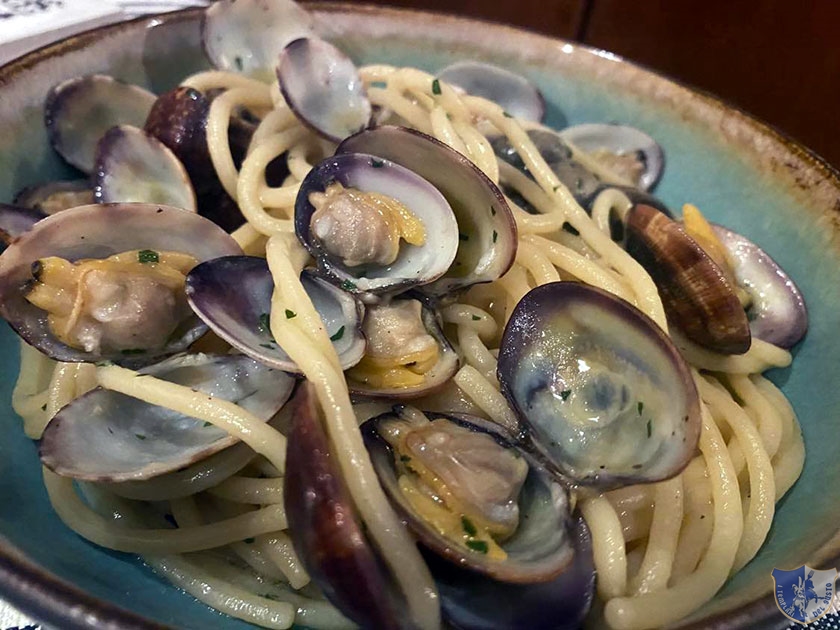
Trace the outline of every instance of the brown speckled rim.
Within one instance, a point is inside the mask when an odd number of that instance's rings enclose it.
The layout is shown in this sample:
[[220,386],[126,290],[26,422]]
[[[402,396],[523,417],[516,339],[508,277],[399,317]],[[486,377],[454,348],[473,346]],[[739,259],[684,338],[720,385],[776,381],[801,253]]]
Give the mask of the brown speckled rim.
[[[633,77],[652,81],[672,98],[675,105],[701,119],[712,114],[720,115],[720,132],[734,147],[744,150],[767,171],[786,179],[793,190],[798,189],[811,200],[817,199],[818,214],[828,219],[835,233],[840,231],[840,173],[827,162],[780,131],[716,97],[599,50],[575,43],[574,48],[585,55],[576,61],[603,66],[606,62],[596,57],[609,59]],[[169,626],[162,625],[89,594],[70,583],[48,572],[28,558],[0,535],[0,585],[3,597],[23,611],[54,627],[73,630],[107,629],[148,630],[172,630]],[[426,24],[441,32],[456,33],[460,41],[479,46],[480,34],[488,34],[511,50],[518,45],[541,54],[537,58],[549,59],[566,41],[494,23],[421,11],[326,2],[310,5],[318,14],[330,14],[333,20],[346,18],[394,21],[415,25]],[[19,74],[37,67],[40,63],[93,44],[100,38],[126,30],[196,20],[202,9],[190,9],[154,17],[144,17],[88,31],[36,50],[0,68],[0,91]],[[745,605],[734,604],[732,609],[678,627],[693,630],[730,630],[752,628],[771,629],[789,627],[789,622],[779,613],[768,584],[767,593]],[[823,567],[840,565],[840,536],[839,532],[807,560],[811,566]],[[766,140],[771,150],[761,143],[751,144],[750,139]],[[618,87],[632,91],[632,87],[626,84]]]

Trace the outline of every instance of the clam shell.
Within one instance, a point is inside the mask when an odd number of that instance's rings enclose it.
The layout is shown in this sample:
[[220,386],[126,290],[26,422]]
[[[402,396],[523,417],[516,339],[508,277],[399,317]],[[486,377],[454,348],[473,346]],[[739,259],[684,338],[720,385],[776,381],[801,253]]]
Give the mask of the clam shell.
[[[58,341],[49,330],[46,313],[28,302],[23,295],[31,276],[31,264],[44,257],[57,256],[73,261],[85,258],[104,258],[125,251],[148,249],[159,251],[176,251],[191,254],[200,262],[221,256],[242,254],[241,249],[231,237],[208,220],[182,209],[146,204],[99,204],[70,209],[41,220],[21,236],[0,255],[0,313],[26,341],[54,359],[72,362],[109,360],[126,363],[128,357],[120,353],[109,355],[96,355],[72,348]],[[177,338],[165,348],[134,356],[132,360],[150,362],[183,350],[208,329],[198,318],[192,318],[179,326]]]
[[14,205],[31,208],[41,211],[46,215],[50,215],[72,207],[94,203],[94,193],[88,179],[67,181],[54,181],[27,187],[18,192],[13,201]]
[[450,65],[439,71],[437,75],[441,80],[459,87],[469,94],[485,98],[498,104],[510,115],[525,120],[541,122],[545,115],[545,101],[540,91],[525,77],[495,65],[476,61],[461,61]]
[[[185,415],[109,390],[97,388],[75,400],[60,410],[46,427],[39,448],[42,463],[58,474],[82,480],[117,482],[146,479],[182,468],[234,444],[236,440],[221,429]],[[190,387],[205,394],[235,403],[265,421],[272,419],[289,397],[294,385],[294,378],[240,355],[219,355],[190,354],[176,356],[140,371],[137,379],[145,374]]]
[[726,354],[741,354],[749,350],[751,338],[748,319],[733,289],[726,280],[720,268],[691,237],[687,235],[680,225],[655,209],[644,205],[637,205],[628,214],[626,220],[626,249],[650,274],[657,286],[668,318],[692,340],[705,347]]
[[53,87],[47,96],[45,107],[45,121],[50,141],[55,150],[70,164],[89,174],[94,171],[96,145],[107,130],[116,125],[123,124],[142,126],[155,100],[155,95],[142,88],[125,83],[106,75],[90,75],[66,80]]
[[237,72],[265,81],[271,80],[278,57],[287,44],[297,39],[314,35],[314,26],[312,18],[306,10],[291,0],[221,0],[211,4],[205,12],[202,24],[202,44],[209,60],[218,69]]
[[0,241],[6,244],[10,244],[18,237],[30,230],[39,221],[47,217],[45,214],[38,210],[25,207],[14,206],[6,204],[0,204]]
[[196,197],[185,168],[171,150],[153,136],[139,128],[127,125],[119,125],[108,130],[97,145],[95,162],[94,193],[97,203],[133,202],[155,204],[161,204],[196,212]]
[[[302,183],[295,205],[295,227],[298,238],[316,260],[319,268],[331,282],[351,292],[380,294],[401,291],[415,285],[428,283],[442,276],[450,266],[458,248],[458,228],[450,205],[435,187],[414,172],[395,163],[369,155],[344,153],[328,158],[312,169]],[[308,199],[313,192],[322,192],[333,182],[365,192],[378,192],[400,201],[423,222],[426,230],[426,242],[418,247],[401,241],[397,259],[388,266],[365,265],[356,267],[347,266],[337,257],[327,252],[312,232],[311,222],[315,209]]]
[[689,368],[667,335],[650,319],[633,306],[599,289],[574,282],[556,282],[534,288],[517,304],[504,331],[500,347],[497,373],[502,391],[519,418],[524,436],[563,476],[579,484],[605,488],[664,480],[678,474],[689,462],[697,446],[701,424],[699,398]]
[[371,154],[403,166],[430,182],[448,201],[457,219],[459,244],[454,261],[444,276],[422,288],[423,292],[432,295],[441,296],[457,292],[477,283],[492,282],[506,273],[513,263],[518,242],[515,221],[501,191],[469,159],[428,135],[404,127],[384,126],[361,132],[345,140],[337,149],[338,154],[358,152]]
[[290,43],[282,52],[276,73],[280,88],[286,102],[300,120],[316,132],[330,140],[337,142],[369,126],[372,116],[372,106],[365,93],[364,86],[355,64],[342,52],[331,44],[319,39],[302,38]]
[[[186,289],[190,306],[216,333],[240,351],[262,363],[289,372],[300,372],[299,368],[272,338],[263,321],[270,312],[274,283],[265,259],[253,257],[236,256],[218,258],[201,264],[191,271],[187,278]],[[311,270],[304,270],[300,277],[303,286],[322,318],[328,335],[335,337],[333,343],[344,370],[354,365],[363,357],[365,342],[360,328],[364,307],[357,299],[320,278]],[[286,317],[295,317],[296,313],[288,311]]]

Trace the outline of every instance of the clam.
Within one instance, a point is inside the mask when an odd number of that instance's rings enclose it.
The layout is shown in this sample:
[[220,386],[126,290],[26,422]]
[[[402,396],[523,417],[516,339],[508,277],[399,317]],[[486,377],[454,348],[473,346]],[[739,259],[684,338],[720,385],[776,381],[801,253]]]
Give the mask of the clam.
[[206,327],[190,310],[182,287],[187,272],[199,262],[220,256],[241,254],[241,249],[230,236],[206,219],[188,211],[164,206],[143,204],[100,204],[70,209],[41,220],[11,244],[0,257],[0,313],[25,340],[52,358],[62,361],[152,362],[185,349],[206,331]]
[[678,474],[688,463],[697,447],[701,423],[699,401],[689,368],[666,334],[649,318],[629,304],[601,290],[573,282],[557,282],[538,287],[529,292],[514,309],[502,337],[497,372],[502,391],[521,422],[523,436],[566,478],[578,484],[607,488],[663,480]]
[[[426,180],[440,192],[450,205],[457,221],[458,250],[454,260],[443,277],[423,286],[423,292],[432,295],[441,296],[457,292],[476,283],[491,282],[504,275],[513,263],[518,242],[514,219],[501,191],[466,157],[426,134],[402,127],[383,126],[361,132],[345,140],[338,148],[338,154],[357,152],[369,154],[405,167]],[[434,225],[435,238],[447,236],[450,229],[448,225]]]
[[25,207],[14,206],[6,204],[0,204],[0,242],[8,244],[14,241],[15,239],[31,229],[39,221],[47,217],[45,214],[39,210]]
[[[299,372],[298,368],[271,336],[269,321],[274,282],[265,259],[253,257],[234,256],[219,258],[202,263],[192,270],[187,277],[186,290],[190,306],[211,329],[237,349],[260,362],[288,372]],[[365,339],[361,332],[361,324],[364,307],[354,296],[337,288],[319,277],[313,270],[303,270],[300,280],[321,317],[344,370],[360,362],[365,349]],[[287,309],[283,315],[290,320],[298,314]]]
[[45,105],[45,120],[50,141],[55,150],[70,164],[89,174],[94,170],[96,145],[107,130],[116,125],[123,124],[142,126],[155,100],[155,95],[140,87],[124,83],[107,75],[91,75],[67,79],[53,87],[48,94]]
[[292,426],[288,435],[287,464],[284,487],[285,508],[290,530],[296,533],[292,540],[297,554],[309,574],[325,595],[342,613],[364,628],[398,629],[413,627],[406,612],[406,601],[367,536],[363,522],[351,498],[323,424],[322,414],[311,385],[306,384],[300,388],[293,401]]
[[664,170],[664,153],[661,146],[646,133],[634,127],[617,124],[590,123],[568,127],[558,132],[559,136],[588,154],[601,165],[645,191],[651,190],[658,182]]
[[423,297],[400,296],[387,302],[369,305],[366,309],[362,330],[367,340],[364,357],[346,373],[349,389],[357,396],[396,398],[414,398],[431,393],[442,387],[452,378],[459,368],[459,357],[443,333],[440,322],[435,312]]
[[196,197],[185,168],[171,150],[153,136],[139,128],[128,125],[119,125],[108,130],[98,143],[95,156],[94,195],[98,203],[132,202],[161,204],[196,212]]
[[785,348],[792,348],[805,334],[808,327],[807,309],[801,292],[789,276],[777,265],[773,259],[754,243],[745,237],[716,224],[712,229],[729,252],[736,281],[749,295],[751,302],[747,311],[752,336]]
[[238,72],[267,82],[272,78],[278,56],[289,43],[297,39],[314,35],[314,22],[307,11],[291,0],[221,0],[210,5],[205,12],[202,24],[202,43],[207,56],[215,67],[224,70]]
[[346,55],[328,42],[313,38],[303,38],[291,42],[281,53],[276,73],[280,88],[287,104],[301,121],[325,138],[337,142],[367,127],[372,119],[372,106],[366,95],[363,83],[356,67]]
[[693,341],[717,352],[728,354],[741,354],[749,350],[751,338],[748,319],[733,288],[726,279],[722,270],[702,248],[684,230],[680,225],[652,207],[637,204],[626,216],[626,249],[650,274],[657,286],[668,318]]
[[324,160],[309,173],[302,183],[295,205],[295,226],[298,238],[312,255],[327,278],[342,288],[355,293],[392,293],[416,285],[429,283],[442,276],[451,265],[458,248],[458,227],[450,205],[432,184],[408,169],[385,159],[362,154],[341,154]]
[[485,98],[498,104],[510,115],[525,120],[541,122],[545,115],[545,101],[540,91],[527,79],[520,75],[495,65],[474,61],[461,61],[448,66],[436,73],[439,79],[462,89],[469,94]]
[[[172,410],[147,403],[118,392],[97,388],[64,406],[46,427],[40,445],[40,456],[43,463],[56,473],[82,480],[116,482],[143,480],[182,468],[233,444],[236,440],[222,429]],[[182,354],[140,370],[137,378],[148,375],[192,388],[209,396],[236,403],[265,422],[271,419],[288,400],[294,385],[294,378],[241,355]]]
[[60,181],[54,181],[27,187],[18,192],[13,201],[14,205],[36,209],[47,215],[51,215],[66,209],[83,205],[88,205],[94,203],[94,193],[89,180],[83,179],[82,180]]

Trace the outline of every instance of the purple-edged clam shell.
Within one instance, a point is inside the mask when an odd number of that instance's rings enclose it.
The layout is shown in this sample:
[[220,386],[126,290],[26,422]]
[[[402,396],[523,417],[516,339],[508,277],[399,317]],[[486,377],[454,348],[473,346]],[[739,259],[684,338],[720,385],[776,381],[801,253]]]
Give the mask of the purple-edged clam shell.
[[205,12],[202,24],[202,43],[208,58],[216,68],[240,73],[262,80],[268,81],[273,78],[274,67],[281,52],[293,40],[314,35],[314,26],[312,18],[306,10],[291,0],[221,0],[211,4]]
[[337,153],[368,153],[401,165],[429,181],[446,198],[455,214],[458,226],[458,252],[448,272],[433,283],[424,286],[423,292],[433,295],[444,295],[456,292],[477,283],[492,282],[505,274],[514,262],[518,241],[514,219],[501,191],[466,157],[426,134],[402,127],[383,126],[361,132],[345,140],[337,149]]
[[[426,547],[455,565],[503,582],[525,584],[550,581],[562,573],[570,563],[574,553],[567,527],[571,516],[567,490],[526,451],[519,447],[509,435],[492,423],[473,416],[453,414],[425,413],[426,419],[418,421],[405,418],[398,407],[392,412],[370,419],[362,425],[362,435],[381,484],[392,503],[421,543]],[[518,526],[513,534],[498,545],[508,554],[504,561],[494,559],[485,554],[464,549],[440,533],[438,529],[416,512],[401,489],[399,482],[400,472],[396,467],[394,450],[380,432],[383,423],[391,421],[403,422],[420,427],[427,425],[426,421],[445,420],[461,428],[488,436],[505,450],[512,450],[528,464],[528,472],[518,497]]]
[[281,91],[287,103],[301,121],[318,133],[330,140],[338,142],[367,127],[372,119],[372,106],[365,93],[364,86],[355,64],[340,50],[322,39],[302,38],[290,43],[281,54],[276,73]]
[[39,210],[5,204],[0,204],[0,242],[7,244],[11,243],[15,239],[31,229],[39,221],[47,217],[45,214]]
[[663,149],[655,140],[646,133],[634,127],[617,124],[588,123],[568,127],[558,132],[561,137],[583,151],[591,154],[602,150],[617,156],[630,156],[638,160],[642,167],[637,186],[646,191],[651,190],[658,182],[662,175],[665,165],[665,158]]
[[53,87],[47,96],[45,107],[45,121],[50,141],[55,149],[66,161],[88,174],[94,171],[96,145],[107,130],[116,125],[123,124],[142,126],[155,100],[155,95],[139,87],[125,83],[106,75],[90,75],[66,80]]
[[[104,355],[98,355],[70,347],[58,341],[49,329],[46,313],[26,300],[25,293],[32,276],[32,264],[42,258],[56,256],[72,261],[90,258],[104,258],[126,251],[149,249],[156,251],[172,251],[190,254],[200,262],[221,256],[242,254],[241,248],[231,237],[212,222],[186,210],[151,204],[99,204],[70,209],[41,220],[11,244],[0,257],[0,313],[27,342],[53,358],[69,362],[109,360],[123,362],[128,358],[120,352]],[[132,360],[154,361],[185,349],[208,329],[197,317],[191,317],[180,325],[167,347],[150,349],[142,355],[132,355]]]
[[464,568],[460,568],[432,553],[424,554],[439,591],[443,613],[449,622],[456,628],[480,628],[486,630],[579,630],[594,598],[595,577],[591,535],[583,518],[577,515],[569,525],[557,525],[566,528],[574,550],[574,557],[563,573],[548,582],[528,584],[514,584],[496,581]]
[[[202,263],[191,271],[186,280],[186,291],[190,306],[211,329],[237,349],[260,362],[288,372],[300,372],[299,368],[273,339],[267,326],[274,286],[274,282],[265,259],[253,257],[236,256],[219,258]],[[301,282],[323,321],[344,370],[359,362],[364,354],[365,342],[360,330],[364,307],[356,298],[320,278],[311,270],[304,270],[301,275]],[[297,315],[292,311],[286,311],[285,316],[291,318]]]
[[545,115],[545,101],[540,91],[525,77],[495,65],[476,61],[461,61],[447,66],[438,72],[437,77],[443,81],[461,88],[468,94],[485,98],[498,104],[509,114],[517,118],[541,123]]
[[785,348],[791,348],[804,337],[808,328],[808,312],[801,292],[793,281],[768,254],[747,238],[719,225],[714,225],[713,230],[732,256],[736,281],[752,297],[752,303],[748,311],[750,331],[754,337]]
[[501,342],[497,372],[503,393],[514,409],[529,440],[565,477],[579,484],[604,488],[663,480],[678,474],[689,462],[697,446],[701,425],[699,399],[688,366],[668,337],[652,320],[628,303],[598,289],[574,282],[555,282],[532,289],[516,306],[507,324]]
[[[42,462],[57,474],[83,480],[116,482],[143,480],[182,468],[233,444],[237,441],[222,429],[163,407],[156,406],[117,392],[97,387],[61,409],[45,429],[39,448]],[[183,354],[140,370],[139,375],[146,374],[188,387],[219,399],[235,403],[261,420],[268,421],[280,410],[291,394],[295,382],[292,377],[241,355]]]
[[[390,293],[433,281],[447,272],[458,250],[458,227],[451,207],[442,194],[430,183],[412,171],[390,161],[369,155],[345,153],[328,158],[312,169],[302,183],[295,205],[295,227],[298,238],[317,261],[319,267],[329,280],[349,291],[359,293]],[[327,251],[312,230],[312,219],[315,209],[310,200],[311,193],[322,192],[335,181],[345,187],[383,194],[400,201],[423,223],[426,233],[425,244],[413,245],[400,241],[398,258],[391,264],[386,266],[367,265],[351,266]]]
[[94,194],[90,182],[85,179],[68,181],[55,181],[29,186],[19,191],[13,200],[13,204],[38,210],[47,215],[51,215],[66,209],[83,205],[88,205],[94,203]]
[[299,389],[293,400],[292,426],[288,436],[287,465],[284,486],[285,509],[290,530],[295,532],[293,539],[295,550],[315,583],[340,611],[362,627],[389,630],[414,628],[406,611],[405,597],[399,591],[391,575],[366,535],[364,525],[353,503],[334,454],[335,446],[330,443],[323,425],[322,415],[312,385],[306,382]]
[[141,129],[128,125],[119,125],[108,130],[99,142],[96,151],[94,181],[94,195],[98,203],[133,202],[155,204],[161,204],[196,212],[196,196],[185,168],[171,150],[153,136]]

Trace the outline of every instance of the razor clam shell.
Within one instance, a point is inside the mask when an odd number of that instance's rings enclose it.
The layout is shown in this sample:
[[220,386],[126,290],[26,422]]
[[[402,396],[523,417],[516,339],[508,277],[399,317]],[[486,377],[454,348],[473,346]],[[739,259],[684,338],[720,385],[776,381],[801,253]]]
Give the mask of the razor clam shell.
[[[699,399],[689,367],[667,335],[648,317],[628,303],[591,286],[569,281],[545,284],[530,291],[515,307],[502,336],[497,371],[502,392],[517,414],[524,436],[564,477],[578,484],[604,489],[668,479],[679,473],[689,462],[697,447],[701,424]],[[581,421],[582,408],[588,413],[604,409],[606,422]],[[610,381],[599,376],[605,372],[613,375]]]
[[[93,362],[105,359],[124,364],[128,358],[121,353],[95,355],[67,346],[56,339],[49,329],[46,313],[27,301],[23,295],[32,278],[31,267],[34,262],[44,257],[57,256],[73,261],[85,258],[105,258],[120,252],[143,249],[189,253],[200,262],[221,256],[242,254],[241,248],[230,236],[210,221],[186,210],[150,204],[100,204],[73,208],[43,219],[22,235],[0,255],[0,313],[23,339],[54,359],[67,362]],[[204,333],[208,328],[196,317],[184,322],[179,329],[179,338],[166,348],[131,358],[131,362],[142,361],[148,363],[183,350]]]
[[[295,227],[298,238],[316,260],[319,268],[331,282],[351,292],[379,294],[398,292],[419,284],[426,284],[444,275],[455,257],[458,246],[458,231],[456,219],[448,202],[432,184],[410,170],[390,161],[363,154],[345,153],[328,158],[313,168],[301,184],[295,207]],[[426,230],[426,243],[416,246],[400,241],[398,258],[390,265],[383,267],[368,265],[353,267],[345,265],[341,260],[327,252],[311,231],[311,222],[315,209],[308,199],[313,192],[322,192],[335,181],[347,188],[355,188],[363,192],[378,192],[400,201],[422,221]]]
[[639,262],[652,277],[659,291],[668,318],[693,341],[706,348],[725,354],[743,354],[749,350],[751,343],[749,321],[734,291],[718,266],[681,226],[654,208],[638,204],[628,213],[625,223],[625,247],[628,253]]
[[110,76],[97,74],[67,79],[53,87],[48,94],[45,105],[45,121],[50,142],[55,149],[66,161],[87,174],[94,172],[96,145],[107,130],[116,125],[123,124],[142,126],[156,98],[154,94],[142,88],[122,82]]
[[95,202],[94,195],[90,182],[86,179],[67,181],[55,181],[29,186],[19,191],[13,200],[13,204],[38,210],[48,216],[67,209],[84,205],[89,205]]
[[281,54],[276,73],[280,88],[286,102],[298,118],[316,132],[331,141],[339,142],[369,125],[372,117],[372,106],[365,93],[364,86],[355,64],[339,49],[323,40],[303,37],[288,44]]
[[523,76],[492,64],[468,60],[454,63],[438,71],[437,76],[440,80],[458,87],[471,95],[485,98],[501,106],[506,112],[514,117],[535,122],[541,122],[545,115],[545,100],[538,88]]
[[493,281],[503,276],[512,265],[515,258],[518,241],[515,221],[501,191],[480,169],[467,158],[434,138],[415,130],[392,126],[384,126],[363,131],[345,140],[337,149],[338,154],[359,152],[374,155],[391,161],[413,171],[436,187],[450,204],[458,222],[459,242],[458,251],[449,271],[441,278],[423,287],[423,292],[431,295],[442,296],[458,292],[474,284]]
[[173,152],[153,136],[139,128],[127,125],[119,125],[108,130],[97,145],[94,180],[94,195],[98,203],[136,202],[140,203],[161,204],[196,212],[196,197],[187,172]]
[[[219,258],[205,262],[193,269],[187,277],[186,290],[190,306],[211,329],[237,349],[260,362],[288,372],[300,372],[299,368],[273,339],[268,331],[261,329],[261,317],[270,313],[274,282],[265,259],[253,257],[236,256]],[[335,336],[341,328],[345,332],[332,342],[344,370],[361,361],[366,342],[360,330],[364,308],[360,301],[317,276],[313,270],[303,270],[300,281],[321,317],[328,335]]]
[[793,281],[770,256],[757,245],[745,237],[719,225],[714,225],[713,230],[729,252],[735,264],[733,269],[737,283],[745,289],[753,301],[748,311],[750,329],[752,336],[785,348],[791,348],[805,336],[808,328],[808,312],[802,293]]
[[278,57],[286,46],[294,40],[315,35],[313,19],[307,11],[291,0],[221,0],[211,4],[204,12],[201,33],[203,46],[209,60],[218,69],[236,72],[265,81],[271,81]]
[[[42,463],[58,474],[81,480],[101,482],[139,481],[180,469],[234,444],[238,441],[222,429],[169,409],[151,404],[118,392],[97,388],[64,406],[46,427],[39,448]],[[237,404],[263,421],[271,419],[288,400],[295,382],[292,377],[241,355],[183,354],[141,370],[135,378],[149,375],[192,388],[209,396]]]

